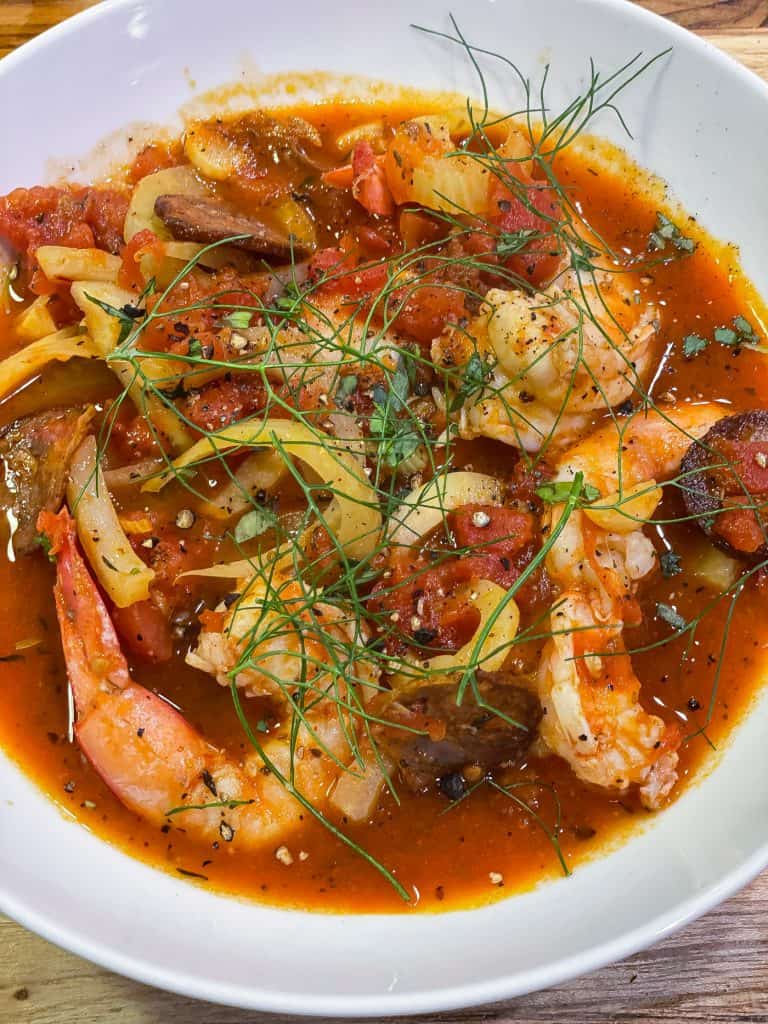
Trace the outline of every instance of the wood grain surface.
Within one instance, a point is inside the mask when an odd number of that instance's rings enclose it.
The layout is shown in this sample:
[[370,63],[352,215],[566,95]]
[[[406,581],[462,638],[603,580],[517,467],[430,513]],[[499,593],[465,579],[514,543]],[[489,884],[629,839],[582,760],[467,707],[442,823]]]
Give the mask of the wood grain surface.
[[[503,1004],[418,1018],[424,1024],[528,1024],[557,1021],[566,1024],[621,1024],[640,1021],[693,1024],[768,1024],[768,872],[748,888],[705,917],[650,950],[572,982]],[[285,1024],[296,1018],[249,1013],[217,1007],[164,993],[113,975],[51,945],[0,916],[0,1024],[272,1024]],[[768,79],[768,0],[643,0],[643,5],[698,32]],[[0,56],[64,18],[94,4],[94,0],[0,0]]]

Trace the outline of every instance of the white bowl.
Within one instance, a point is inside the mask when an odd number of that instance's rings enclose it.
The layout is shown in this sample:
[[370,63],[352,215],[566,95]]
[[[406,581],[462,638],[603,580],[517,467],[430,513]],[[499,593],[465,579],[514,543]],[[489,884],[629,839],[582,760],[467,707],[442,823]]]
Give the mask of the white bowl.
[[[0,762],[0,907],[23,924],[66,948],[138,980],[201,998],[248,1008],[341,1016],[428,1012],[500,999],[556,983],[648,946],[745,885],[768,860],[768,743],[768,702],[762,700],[741,728],[716,769],[626,846],[564,879],[481,910],[433,915],[325,916],[275,910],[216,896],[136,862],[64,818],[7,759]],[[321,68],[477,94],[471,69],[457,48],[408,28],[411,21],[445,30],[450,8],[473,43],[505,53],[538,79],[544,59],[552,64],[550,99],[555,106],[582,84],[589,56],[606,71],[641,51],[674,50],[625,93],[620,104],[635,138],[627,139],[613,115],[601,116],[595,127],[668,181],[682,202],[717,236],[740,243],[746,272],[768,293],[768,255],[766,251],[768,134],[754,129],[768,118],[768,88],[706,43],[622,0],[419,0],[391,0],[381,5],[348,0],[275,4],[244,0],[121,0],[100,5],[27,45],[0,63],[0,93],[5,143],[0,171],[0,191],[45,179],[51,158],[84,155],[102,138],[134,121],[168,122],[191,95],[190,77],[201,90],[233,79],[247,61],[265,71]],[[496,66],[488,77],[495,99],[514,105],[519,94]]]

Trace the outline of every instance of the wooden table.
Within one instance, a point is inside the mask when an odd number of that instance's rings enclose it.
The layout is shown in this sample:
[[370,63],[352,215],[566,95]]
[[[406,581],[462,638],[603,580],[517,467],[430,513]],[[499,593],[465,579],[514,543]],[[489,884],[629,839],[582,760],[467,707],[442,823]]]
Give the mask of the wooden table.
[[[768,1024],[768,872],[745,891],[677,935],[646,952],[572,982],[507,1003],[434,1016],[431,1024],[470,1022],[493,1024],[560,1021],[581,1024],[648,1021]],[[109,973],[54,947],[0,916],[0,1024],[164,1024],[274,1024],[295,1019],[228,1010],[160,992]],[[642,0],[644,5],[705,36],[768,79],[768,0]],[[92,5],[95,0],[0,0],[0,57],[59,20]]]

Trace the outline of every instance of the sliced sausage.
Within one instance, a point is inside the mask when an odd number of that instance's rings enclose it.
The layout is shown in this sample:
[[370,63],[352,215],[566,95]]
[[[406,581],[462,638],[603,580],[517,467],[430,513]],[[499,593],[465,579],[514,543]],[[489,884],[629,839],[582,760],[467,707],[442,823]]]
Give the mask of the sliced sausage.
[[0,458],[3,464],[3,478],[0,484],[0,506],[11,513],[15,520],[12,541],[14,549],[18,554],[26,554],[37,549],[37,517],[42,510],[58,511],[63,501],[69,462],[86,435],[94,412],[93,408],[55,408],[48,411],[15,421],[0,432]]
[[180,195],[162,195],[157,198],[154,209],[156,214],[164,223],[175,239],[206,244],[221,242],[234,236],[245,236],[229,243],[234,247],[250,252],[268,259],[286,261],[292,258],[302,259],[309,255],[307,248],[286,234],[280,232],[261,221],[214,200]]
[[754,410],[721,419],[698,441],[689,448],[681,467],[681,485],[687,510],[716,544],[734,556],[762,561],[768,555],[768,411]]
[[450,795],[451,777],[470,765],[488,771],[500,765],[510,765],[520,761],[536,736],[541,714],[539,700],[529,691],[517,685],[515,676],[506,672],[486,673],[479,672],[477,694],[468,686],[461,703],[457,703],[457,684],[451,683],[426,685],[392,703],[380,716],[392,724],[377,727],[377,740],[397,765],[404,783],[414,792],[425,792],[435,784]]

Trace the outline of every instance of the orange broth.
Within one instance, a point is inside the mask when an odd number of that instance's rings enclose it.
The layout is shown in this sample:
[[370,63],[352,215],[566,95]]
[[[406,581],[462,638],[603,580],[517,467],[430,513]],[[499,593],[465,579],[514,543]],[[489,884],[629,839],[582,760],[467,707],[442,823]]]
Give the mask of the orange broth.
[[[187,836],[180,816],[158,829],[145,823],[119,803],[67,736],[68,710],[66,680],[52,596],[54,570],[42,554],[11,561],[0,559],[0,586],[5,614],[0,618],[0,745],[67,815],[129,854],[170,872],[198,877],[201,885],[283,906],[349,912],[423,910],[474,905],[529,887],[561,871],[552,843],[526,809],[485,786],[449,810],[444,796],[401,793],[400,807],[387,795],[369,824],[346,827],[349,835],[391,870],[414,897],[408,908],[372,868],[312,819],[289,842],[294,862],[288,866],[277,860],[273,849],[240,854],[235,844],[203,843]],[[735,412],[767,404],[768,380],[762,354],[713,345],[692,361],[681,356],[681,338],[692,332],[706,336],[744,310],[751,293],[738,272],[733,251],[710,240],[692,224],[684,226],[700,243],[692,256],[653,268],[644,299],[658,301],[663,311],[657,354],[673,341],[655,389],[684,398],[728,399]],[[644,706],[693,734],[705,723],[713,689],[727,604],[723,600],[708,617],[687,659],[681,663],[685,639],[634,656]],[[558,172],[591,223],[615,248],[642,251],[655,224],[658,203],[643,173],[609,170],[599,145],[559,157]],[[579,782],[561,760],[553,757],[531,763],[541,781],[555,785],[563,811],[558,840],[569,868],[605,850],[654,817],[632,796],[598,792]],[[748,586],[737,604],[706,736],[720,748],[760,685],[768,641],[763,596],[758,586]],[[229,693],[177,657],[166,665],[133,664],[135,678],[173,702],[212,742],[246,753],[248,743],[237,721]],[[91,363],[54,367],[0,406],[0,423],[5,424],[35,409],[82,400],[98,401],[116,393],[111,374]],[[653,643],[669,633],[669,627],[652,619],[655,601],[673,603],[685,618],[693,617],[713,595],[685,572],[668,580],[658,574],[640,592],[645,624],[626,631],[628,649]],[[330,135],[379,115],[380,107],[357,104],[305,108],[297,111]],[[695,526],[680,524],[656,528],[661,549],[661,530],[687,565],[707,542]],[[683,745],[677,794],[705,770],[709,744],[700,734]],[[486,465],[503,465],[509,451],[497,443],[474,443]],[[16,350],[10,316],[0,311],[0,356]],[[555,820],[547,789],[524,794],[548,822]],[[659,516],[668,519],[682,511],[678,498],[668,497]],[[387,107],[393,122],[415,112]],[[321,223],[324,244],[332,243],[334,229]],[[172,488],[154,503],[179,501]],[[350,205],[345,214],[353,222],[360,214]]]

